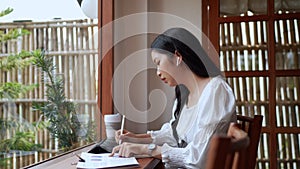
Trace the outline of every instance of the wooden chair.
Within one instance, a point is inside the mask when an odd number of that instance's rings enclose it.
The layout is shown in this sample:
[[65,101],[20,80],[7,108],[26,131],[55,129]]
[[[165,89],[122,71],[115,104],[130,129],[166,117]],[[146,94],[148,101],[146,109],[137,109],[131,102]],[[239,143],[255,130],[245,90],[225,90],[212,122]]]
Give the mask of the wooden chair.
[[250,144],[247,148],[247,153],[245,158],[247,159],[246,162],[245,167],[242,168],[244,169],[255,169],[256,164],[257,152],[258,146],[260,139],[262,124],[263,116],[261,115],[255,115],[254,117],[250,117],[239,115],[237,115],[237,122],[240,126],[240,128],[248,133],[248,137],[250,138]]
[[233,123],[229,127],[227,135],[214,135],[211,140],[208,152],[208,156],[206,164],[206,169],[241,169],[240,167],[245,165],[245,160],[246,149],[248,146],[250,141],[248,136],[246,132],[240,129],[237,124]]

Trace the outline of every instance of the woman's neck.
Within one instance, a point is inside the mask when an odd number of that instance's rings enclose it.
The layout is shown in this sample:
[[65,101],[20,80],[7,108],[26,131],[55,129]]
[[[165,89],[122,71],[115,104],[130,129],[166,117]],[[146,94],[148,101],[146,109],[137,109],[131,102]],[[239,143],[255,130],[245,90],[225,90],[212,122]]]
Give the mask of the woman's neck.
[[203,90],[207,84],[210,80],[212,78],[206,77],[200,77],[194,74],[192,74],[194,75],[189,77],[192,77],[188,79],[185,84],[188,89],[189,89],[190,93],[188,97],[187,107],[191,107],[197,104],[199,99],[201,95]]

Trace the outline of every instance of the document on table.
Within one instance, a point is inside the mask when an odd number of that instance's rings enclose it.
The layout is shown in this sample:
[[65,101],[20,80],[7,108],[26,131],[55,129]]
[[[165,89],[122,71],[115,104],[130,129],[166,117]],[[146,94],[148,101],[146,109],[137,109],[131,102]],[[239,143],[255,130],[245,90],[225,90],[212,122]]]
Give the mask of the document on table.
[[135,157],[126,158],[120,157],[117,155],[110,157],[110,153],[99,154],[95,154],[83,152],[81,155],[81,158],[85,160],[85,162],[78,162],[77,164],[77,168],[80,169],[88,169],[86,168],[93,169],[99,169],[106,168],[127,166],[138,167],[139,165],[139,164]]

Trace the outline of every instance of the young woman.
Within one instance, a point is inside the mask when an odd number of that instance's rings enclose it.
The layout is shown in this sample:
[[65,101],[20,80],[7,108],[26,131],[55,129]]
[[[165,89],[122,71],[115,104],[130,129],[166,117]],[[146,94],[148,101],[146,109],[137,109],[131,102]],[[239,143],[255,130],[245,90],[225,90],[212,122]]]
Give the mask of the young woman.
[[173,116],[170,122],[166,123],[157,131],[150,131],[145,134],[135,134],[125,130],[121,136],[118,130],[115,137],[118,143],[120,139],[122,143],[118,146],[114,147],[112,154],[117,153],[121,156],[127,157],[135,155],[148,154],[162,159],[166,167],[175,168],[205,168],[206,154],[210,139],[214,133],[226,133],[230,122],[236,122],[235,107],[235,97],[230,87],[224,80],[219,69],[211,60],[204,50],[196,37],[184,28],[171,28],[158,36],[153,42],[151,46],[151,56],[153,61],[157,67],[157,76],[164,82],[170,86],[175,88],[175,95],[176,97],[173,108]]

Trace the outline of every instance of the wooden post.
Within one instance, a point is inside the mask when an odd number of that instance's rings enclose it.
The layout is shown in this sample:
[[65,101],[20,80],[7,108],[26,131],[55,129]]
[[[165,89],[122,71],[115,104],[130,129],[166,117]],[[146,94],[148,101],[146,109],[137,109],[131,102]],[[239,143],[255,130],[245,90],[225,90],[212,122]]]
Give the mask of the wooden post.
[[[99,64],[98,71],[98,99],[99,117],[101,119],[97,120],[103,122],[103,115],[108,114],[113,114],[112,89],[113,63],[113,26],[112,22],[114,18],[113,14],[114,9],[114,5],[113,0],[98,0],[98,26],[99,30],[98,35],[99,36],[98,43],[99,61],[98,66]],[[104,123],[101,124],[103,125],[99,126],[99,132],[101,133],[105,133],[103,127]],[[101,134],[102,137],[105,134]]]

